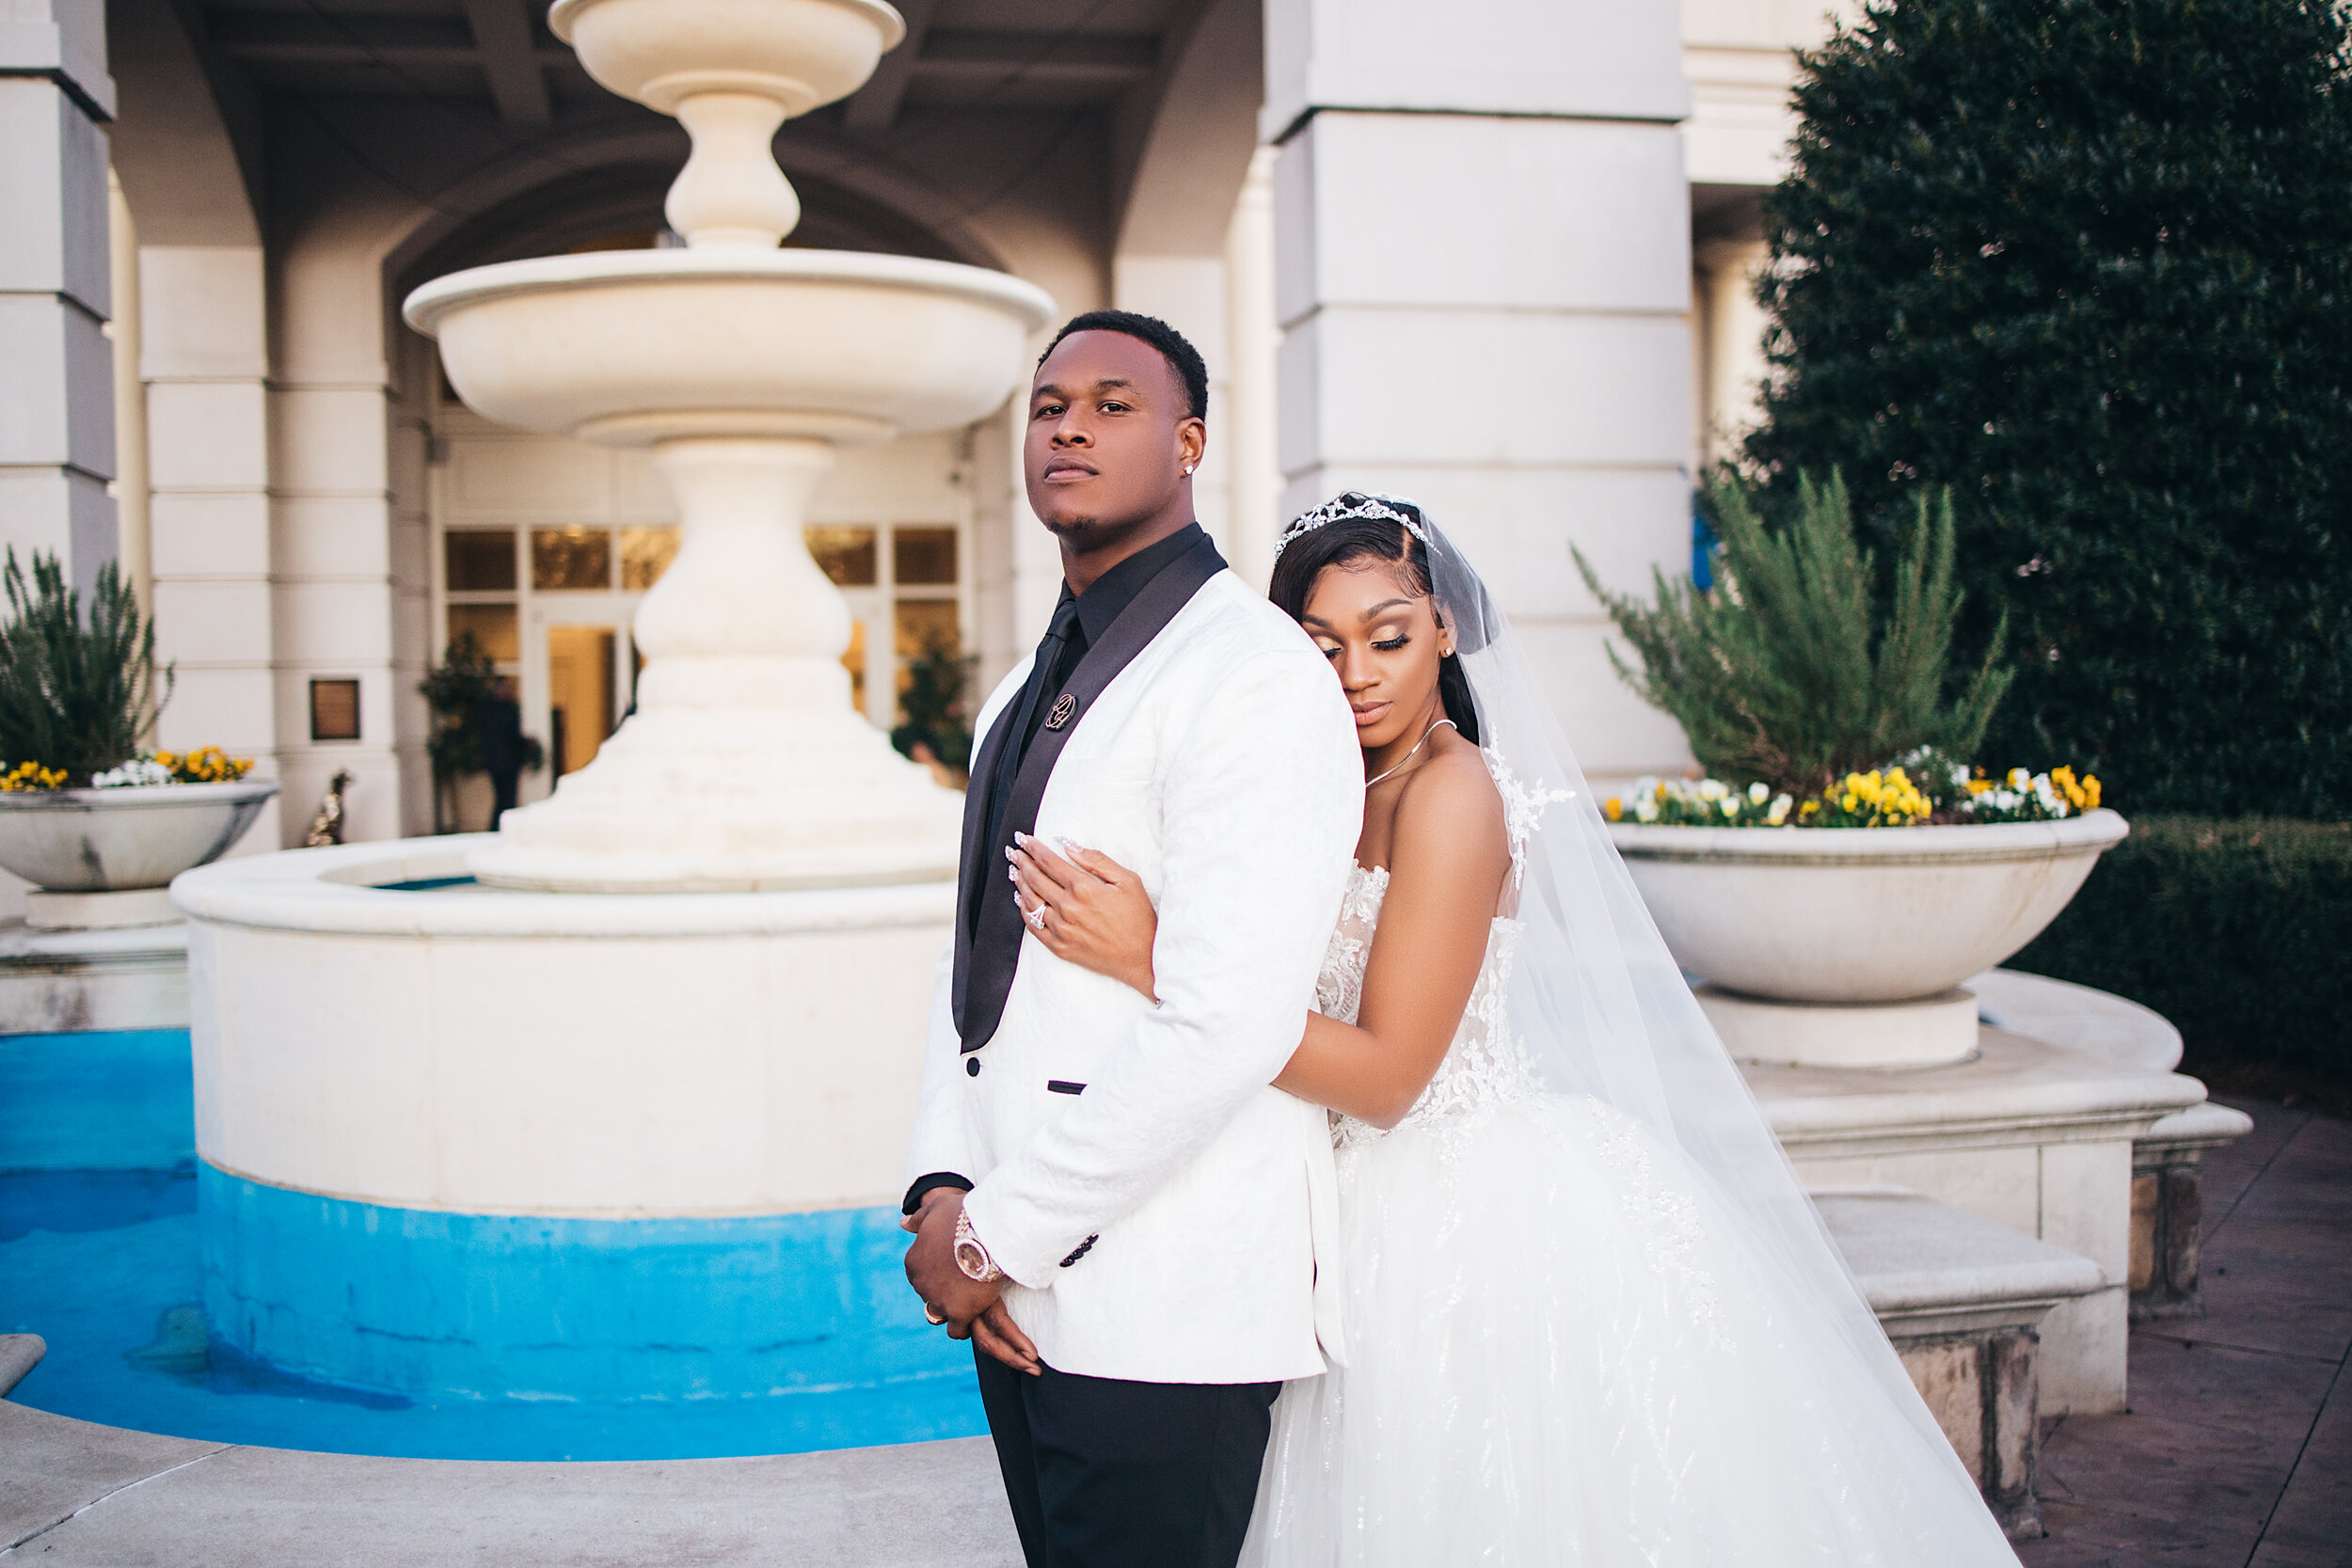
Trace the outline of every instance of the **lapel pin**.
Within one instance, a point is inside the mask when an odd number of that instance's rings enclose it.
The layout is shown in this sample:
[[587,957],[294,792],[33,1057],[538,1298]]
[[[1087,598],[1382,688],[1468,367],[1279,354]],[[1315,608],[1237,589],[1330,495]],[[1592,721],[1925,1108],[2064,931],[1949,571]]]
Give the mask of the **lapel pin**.
[[1076,699],[1066,691],[1058,697],[1044,721],[1044,728],[1059,731],[1068,723],[1076,710]]

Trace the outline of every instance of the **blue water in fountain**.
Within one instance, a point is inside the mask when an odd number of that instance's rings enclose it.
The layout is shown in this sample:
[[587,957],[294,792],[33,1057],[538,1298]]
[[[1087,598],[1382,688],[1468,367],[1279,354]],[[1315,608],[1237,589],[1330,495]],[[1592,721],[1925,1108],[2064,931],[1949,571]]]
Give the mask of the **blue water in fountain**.
[[629,1369],[611,1369],[612,1386],[573,1388],[526,1399],[416,1399],[308,1381],[240,1355],[213,1333],[206,1319],[187,1032],[150,1031],[0,1037],[0,1331],[41,1334],[49,1354],[9,1397],[31,1407],[91,1421],[222,1442],[393,1456],[547,1461],[708,1457],[882,1445],[977,1434],[986,1430],[966,1351],[940,1338],[899,1379],[878,1388],[821,1388],[752,1398],[621,1399]]

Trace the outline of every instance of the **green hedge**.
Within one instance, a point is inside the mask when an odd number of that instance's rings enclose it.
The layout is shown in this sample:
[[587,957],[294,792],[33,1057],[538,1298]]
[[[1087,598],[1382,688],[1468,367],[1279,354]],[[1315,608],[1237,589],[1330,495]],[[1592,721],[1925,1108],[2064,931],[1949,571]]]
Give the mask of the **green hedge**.
[[2179,816],[2135,817],[2131,837],[2103,857],[2080,894],[2045,933],[2010,961],[2010,966],[2096,987],[2147,1005],[2170,1020],[2184,1033],[2186,1069],[2241,1082],[2279,1073],[2283,1083],[2344,1087],[2352,1081],[2352,825],[2278,818],[2228,820]]
[[1981,760],[2088,770],[2144,810],[2336,820],[2352,815],[2352,53],[2334,0],[1876,0],[1804,63],[1792,175],[1768,198],[1765,302],[1774,317],[1764,424],[1747,442],[1747,457],[1793,505],[1796,474],[1841,469],[1888,562],[1921,487],[1954,490],[1960,582],[1969,595],[1963,654],[2005,613],[2019,676],[1987,735]]

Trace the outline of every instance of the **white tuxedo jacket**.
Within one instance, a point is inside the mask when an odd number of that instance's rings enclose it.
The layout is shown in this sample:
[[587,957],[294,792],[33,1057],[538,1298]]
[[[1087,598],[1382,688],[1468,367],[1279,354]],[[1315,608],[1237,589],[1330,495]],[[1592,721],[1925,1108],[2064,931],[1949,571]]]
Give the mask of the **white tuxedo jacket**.
[[[1079,1374],[1150,1382],[1248,1383],[1314,1375],[1341,1354],[1334,1244],[1332,1157],[1325,1111],[1269,1086],[1299,1041],[1360,828],[1362,765],[1348,705],[1326,660],[1298,626],[1227,570],[1211,578],[1085,709],[1056,763],[1039,807],[1036,835],[1095,848],[1137,872],[1157,908],[1157,1006],[1123,984],[1074,967],[1025,935],[999,1025],[983,1049],[961,1055],[951,1003],[952,951],[940,969],[909,1178],[951,1171],[976,1183],[965,1204],[976,1233],[1009,1275],[1008,1308],[1050,1366]],[[1026,662],[1003,680],[979,716],[982,736],[1022,689]]]

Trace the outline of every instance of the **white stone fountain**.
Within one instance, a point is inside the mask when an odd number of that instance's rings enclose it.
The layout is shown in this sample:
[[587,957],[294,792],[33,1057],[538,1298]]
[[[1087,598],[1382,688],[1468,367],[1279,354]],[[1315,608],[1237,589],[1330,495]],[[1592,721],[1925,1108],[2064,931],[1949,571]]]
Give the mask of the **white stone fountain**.
[[973,421],[1013,392],[1051,300],[1011,277],[928,260],[778,249],[799,209],[769,146],[782,120],[854,90],[904,29],[880,0],[558,0],[549,22],[601,84],[682,119],[694,144],[666,208],[687,248],[535,259],[466,271],[421,288],[405,305],[469,406],[502,422],[600,444],[647,447],[681,506],[682,548],[637,614],[638,710],[549,800],[507,815],[499,834],[289,852],[201,868],[173,885],[187,914],[209,1316],[214,1333],[242,1353],[325,1380],[435,1398],[723,1398],[920,1386],[954,1370],[898,1286],[895,1202],[936,961],[952,923],[960,805],[850,707],[847,609],[803,546],[804,508],[838,447]]
[[649,447],[682,512],[682,549],[634,623],[644,667],[635,717],[548,800],[507,815],[499,840],[473,852],[474,874],[500,886],[590,891],[717,890],[857,885],[952,876],[961,803],[852,712],[841,660],[850,617],[801,543],[805,506],[837,447],[968,422],[1004,402],[1026,340],[1052,308],[1040,290],[1000,274],[910,258],[778,249],[801,210],[770,149],[781,121],[853,91],[904,31],[897,13],[879,0],[559,0],[548,20],[600,84],[683,120],[694,151],[668,196],[666,215],[687,248],[548,258],[474,269],[428,283],[406,302],[406,320],[438,341],[453,385],[472,409],[503,423],[600,444]]

